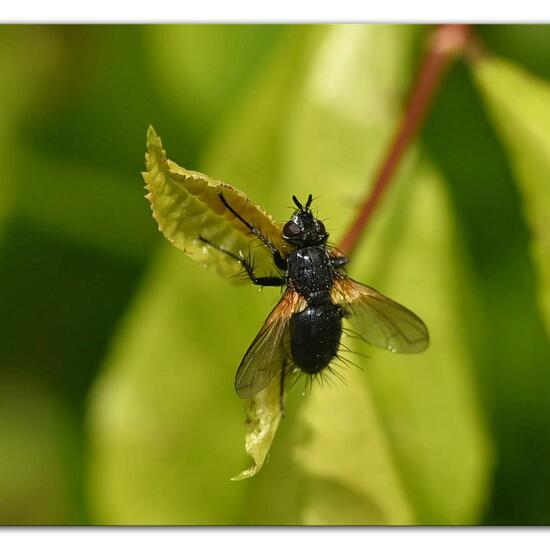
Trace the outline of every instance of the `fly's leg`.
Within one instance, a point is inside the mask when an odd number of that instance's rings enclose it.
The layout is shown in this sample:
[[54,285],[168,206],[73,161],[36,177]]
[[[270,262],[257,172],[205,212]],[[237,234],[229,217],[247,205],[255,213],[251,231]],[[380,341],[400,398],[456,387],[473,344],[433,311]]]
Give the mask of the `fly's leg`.
[[265,237],[259,230],[246,220],[237,212],[229,204],[222,193],[220,191],[219,196],[220,200],[226,209],[228,210],[249,229],[251,233],[261,241],[263,245],[267,247],[273,255],[275,266],[283,271],[287,269],[287,262],[281,255],[279,251],[270,240]]
[[200,235],[199,240],[232,258],[242,266],[250,280],[254,285],[271,287],[282,286],[286,283],[285,279],[281,277],[256,277],[252,264],[243,257],[235,254],[223,247],[215,244],[209,241]]
[[281,256],[280,252],[277,249],[273,255],[274,262],[277,268],[283,271],[286,271],[288,267],[287,260]]
[[343,267],[349,263],[349,258],[348,258],[344,256],[331,256],[330,260],[333,267],[335,268],[339,268]]

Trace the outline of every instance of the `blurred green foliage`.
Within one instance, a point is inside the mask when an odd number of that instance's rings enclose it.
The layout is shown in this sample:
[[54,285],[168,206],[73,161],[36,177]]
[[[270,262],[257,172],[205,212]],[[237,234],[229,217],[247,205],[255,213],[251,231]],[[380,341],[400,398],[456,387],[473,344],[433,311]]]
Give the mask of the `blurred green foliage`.
[[473,64],[458,62],[446,76],[417,144],[411,149],[349,270],[352,276],[378,288],[420,314],[431,329],[432,345],[427,353],[410,359],[362,348],[371,358],[344,373],[347,380],[305,395],[296,385],[266,465],[253,479],[230,483],[229,478],[248,465],[242,448],[244,407],[233,391],[233,377],[240,358],[279,295],[231,284],[197,265],[163,241],[151,216],[141,181],[146,129],[153,122],[174,161],[235,185],[279,220],[287,218],[291,195],[312,193],[334,241],[342,234],[392,135],[422,52],[428,26],[0,26],[0,70],[5,82],[0,91],[0,158],[4,170],[0,185],[0,298],[4,313],[0,322],[0,523],[249,524],[435,523],[550,524],[550,442],[548,438],[550,369],[548,289],[550,78],[550,26],[492,26],[475,28],[491,55]]

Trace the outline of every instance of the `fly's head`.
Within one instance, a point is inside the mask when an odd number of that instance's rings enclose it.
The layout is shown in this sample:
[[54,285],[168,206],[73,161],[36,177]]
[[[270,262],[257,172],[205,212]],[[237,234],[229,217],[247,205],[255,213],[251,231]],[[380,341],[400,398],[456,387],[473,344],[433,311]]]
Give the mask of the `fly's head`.
[[311,212],[310,207],[313,198],[310,194],[304,207],[294,195],[292,198],[298,209],[289,221],[283,226],[283,238],[288,242],[298,247],[304,247],[317,245],[326,243],[328,236],[324,224],[319,220],[315,218]]

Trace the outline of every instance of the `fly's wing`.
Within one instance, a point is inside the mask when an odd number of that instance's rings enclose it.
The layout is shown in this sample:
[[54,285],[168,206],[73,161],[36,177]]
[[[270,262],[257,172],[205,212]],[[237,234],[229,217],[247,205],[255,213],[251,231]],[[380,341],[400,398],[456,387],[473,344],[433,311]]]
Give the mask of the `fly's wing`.
[[249,398],[268,386],[273,377],[282,369],[289,353],[290,339],[290,320],[293,314],[302,308],[304,301],[294,290],[288,288],[279,302],[272,311],[258,334],[244,356],[237,371],[235,382],[235,387],[237,394],[240,398]]
[[370,344],[393,352],[409,354],[422,352],[429,346],[429,334],[426,325],[416,314],[370,287],[357,282],[343,275],[335,281],[332,297],[334,301],[343,307],[354,329],[360,337]]

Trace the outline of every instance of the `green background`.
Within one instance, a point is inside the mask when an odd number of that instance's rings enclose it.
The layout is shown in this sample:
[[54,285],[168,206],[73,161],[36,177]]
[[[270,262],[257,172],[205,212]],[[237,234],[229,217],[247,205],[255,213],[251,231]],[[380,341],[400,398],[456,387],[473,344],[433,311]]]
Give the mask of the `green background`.
[[427,353],[410,359],[363,349],[371,358],[343,374],[348,381],[304,394],[296,386],[268,461],[257,477],[236,483],[228,480],[248,464],[243,448],[244,410],[232,387],[238,361],[278,296],[277,292],[232,285],[170,247],[157,230],[143,191],[145,131],[153,123],[173,161],[235,185],[279,220],[288,218],[291,195],[315,194],[317,208],[336,242],[351,219],[394,132],[432,28],[423,26],[0,26],[0,305],[0,524],[43,524],[546,524],[550,523],[550,259],[550,26],[477,26],[474,30],[487,52],[481,60],[455,62],[446,75],[420,135],[408,153],[351,266],[350,274],[405,304],[427,321],[433,341]]

